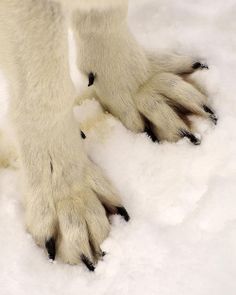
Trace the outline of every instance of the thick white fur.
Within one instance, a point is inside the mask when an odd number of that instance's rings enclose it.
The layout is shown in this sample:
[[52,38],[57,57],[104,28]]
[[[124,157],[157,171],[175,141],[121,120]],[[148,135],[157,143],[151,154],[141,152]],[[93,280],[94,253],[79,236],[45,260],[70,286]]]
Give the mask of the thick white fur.
[[60,3],[65,7],[70,10],[78,10],[76,9],[89,11],[94,10],[107,10],[111,8],[116,8],[119,6],[124,6],[128,4],[128,0],[53,0]]
[[[24,177],[24,199],[27,229],[31,233],[37,244],[44,246],[46,241],[52,237],[56,238],[58,252],[63,261],[74,264],[79,263],[82,253],[94,263],[101,253],[100,244],[108,235],[110,226],[102,203],[112,210],[117,206],[121,206],[121,202],[116,191],[98,168],[86,157],[80,135],[80,130],[73,116],[73,107],[76,95],[69,73],[67,39],[67,31],[60,5],[44,0],[10,0],[1,0],[0,5],[0,63],[9,81],[9,88],[11,96],[10,107],[10,117],[18,144],[23,169],[22,173]],[[90,243],[92,243],[95,253],[91,252]]]
[[[193,58],[175,55],[168,55],[158,56],[154,54],[146,52],[137,42],[129,30],[127,23],[127,5],[100,11],[95,10],[89,11],[80,10],[73,13],[73,26],[78,46],[78,66],[82,73],[87,77],[92,71],[96,76],[95,84],[91,87],[93,90],[93,96],[99,99],[105,110],[107,110],[122,121],[125,126],[135,132],[143,132],[145,125],[143,115],[154,125],[153,130],[161,140],[177,141],[182,136],[179,130],[185,130],[191,132],[190,127],[177,114],[168,104],[170,99],[172,104],[177,104],[198,115],[207,116],[202,107],[206,101],[206,97],[191,85],[183,80],[178,74],[189,74],[193,72],[192,66],[196,60]],[[89,97],[86,93],[84,97]]]
[[[63,261],[74,264],[79,263],[82,253],[95,262],[101,253],[100,244],[109,234],[109,223],[102,203],[113,212],[117,206],[121,206],[121,201],[117,193],[99,169],[86,156],[80,136],[80,130],[73,116],[73,107],[76,95],[69,73],[66,22],[60,4],[71,11],[72,22],[78,44],[78,67],[86,76],[91,72],[97,74],[93,90],[105,109],[122,120],[126,127],[136,132],[144,131],[144,115],[154,124],[160,139],[177,140],[179,128],[188,128],[165,101],[166,97],[202,115],[200,104],[206,99],[203,95],[175,74],[192,72],[193,59],[175,56],[160,58],[147,53],[138,44],[129,31],[126,21],[127,15],[127,0],[60,0],[56,1],[42,0],[0,0],[0,63],[9,81],[11,98],[10,107],[10,115],[18,145],[23,168],[26,221],[27,228],[37,243],[42,247],[50,237],[56,238],[58,252]],[[90,247],[91,242],[94,249],[93,254]]]

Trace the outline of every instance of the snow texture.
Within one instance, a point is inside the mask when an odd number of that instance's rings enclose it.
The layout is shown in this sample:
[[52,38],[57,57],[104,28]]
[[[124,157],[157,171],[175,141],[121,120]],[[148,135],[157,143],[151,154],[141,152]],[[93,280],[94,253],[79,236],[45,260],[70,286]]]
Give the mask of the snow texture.
[[[112,218],[112,232],[101,248],[108,253],[103,261],[99,263],[95,273],[89,273],[84,266],[72,266],[49,262],[43,250],[37,247],[30,236],[24,231],[23,210],[20,203],[19,171],[0,169],[0,295],[73,295],[77,294],[90,295],[126,295],[130,294],[189,295],[236,295],[236,287],[236,124],[236,4],[235,0],[132,0],[130,4],[130,26],[139,41],[146,47],[154,50],[171,51],[201,57],[208,62],[211,70],[198,72],[194,76],[206,89],[209,95],[209,100],[219,116],[219,126],[215,127],[202,120],[198,120],[199,132],[204,138],[200,147],[193,146],[184,140],[175,144],[153,144],[144,134],[136,135],[128,131],[116,120],[109,117],[96,128],[87,134],[86,147],[90,156],[105,172],[118,189],[123,197],[124,203],[132,218],[127,225],[118,215]],[[92,112],[97,112],[98,107],[95,102],[89,102],[75,111],[81,120]],[[7,100],[6,84],[2,76],[0,78],[1,120],[5,112]]]

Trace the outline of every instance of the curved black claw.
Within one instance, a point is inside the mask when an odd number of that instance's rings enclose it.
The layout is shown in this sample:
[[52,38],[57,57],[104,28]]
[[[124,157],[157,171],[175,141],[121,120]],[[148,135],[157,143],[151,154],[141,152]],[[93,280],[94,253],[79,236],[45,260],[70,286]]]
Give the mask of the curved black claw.
[[50,238],[49,240],[45,242],[45,246],[47,250],[49,259],[51,260],[55,260],[56,252],[56,245],[55,240],[54,238]]
[[200,62],[195,62],[192,66],[192,67],[194,70],[201,69],[209,69],[208,65],[204,64],[203,64]]
[[116,207],[117,211],[117,214],[122,216],[127,223],[130,219],[130,217],[127,211],[124,207]]
[[81,256],[81,260],[86,266],[89,270],[90,271],[94,272],[95,271],[95,267],[91,261],[90,261],[88,257],[86,257],[83,253]]
[[86,139],[86,136],[83,131],[81,131],[81,135],[82,139]]
[[89,73],[88,78],[89,82],[88,87],[92,86],[93,85],[95,80],[95,76],[94,73],[90,72],[92,73]]
[[181,130],[180,133],[181,136],[184,137],[188,138],[191,142],[192,143],[195,145],[199,145],[201,144],[201,140],[199,139],[193,134],[186,130]]
[[203,105],[204,111],[210,115],[211,116],[209,116],[211,120],[212,120],[215,125],[217,125],[218,119],[217,115],[214,113],[214,111],[207,106],[205,105]]
[[159,141],[157,137],[149,126],[146,126],[144,131],[148,136],[149,137],[150,137],[153,142],[159,142]]

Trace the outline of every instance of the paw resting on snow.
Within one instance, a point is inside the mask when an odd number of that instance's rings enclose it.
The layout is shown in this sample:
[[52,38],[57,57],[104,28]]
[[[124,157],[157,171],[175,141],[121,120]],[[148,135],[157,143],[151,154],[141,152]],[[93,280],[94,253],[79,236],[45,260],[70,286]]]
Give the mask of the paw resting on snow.
[[[52,181],[45,182],[43,185],[29,189],[25,196],[26,224],[28,230],[31,234],[37,244],[42,247],[47,251],[49,259],[53,260],[57,257],[66,263],[73,264],[84,263],[90,271],[94,271],[97,262],[103,258],[104,254],[100,247],[101,243],[106,239],[110,231],[109,214],[117,214],[121,216],[128,222],[130,218],[119,197],[117,192],[110,183],[103,175],[99,168],[89,161],[83,173],[82,185],[79,181],[79,177],[74,177],[70,176],[70,171],[64,171],[66,176],[59,177],[58,172],[58,163],[52,158],[51,173],[49,177]],[[76,179],[79,182],[73,183]],[[52,197],[50,191],[53,191]]]
[[[161,59],[150,58],[151,67],[153,72],[149,79],[143,83],[131,97],[124,94],[127,100],[120,99],[123,94],[117,90],[117,96],[112,97],[108,103],[103,98],[113,94],[109,88],[109,94],[99,97],[96,91],[96,87],[100,87],[98,82],[95,75],[90,73],[88,77],[89,84],[87,85],[94,90],[89,89],[80,98],[80,102],[88,98],[95,97],[106,110],[120,119],[125,126],[134,132],[146,132],[149,137],[154,141],[161,141],[165,140],[173,142],[185,137],[194,145],[198,145],[202,142],[197,136],[191,121],[191,116],[193,115],[208,119],[215,124],[217,124],[218,119],[215,113],[208,104],[206,95],[195,86],[189,75],[195,71],[201,69],[208,69],[207,65],[190,59],[186,57],[174,56],[169,56],[169,61]],[[101,122],[104,118],[104,114],[101,107],[96,114],[83,122],[85,129],[90,129],[95,122]],[[162,70],[164,63],[166,71]],[[111,104],[111,108],[106,106]],[[178,65],[182,63],[181,67]]]
[[[104,109],[119,119],[127,128],[136,133],[145,131],[154,141],[169,141],[174,142],[185,137],[197,146],[201,141],[194,135],[195,131],[190,119],[191,115],[199,116],[210,120],[216,125],[217,117],[209,104],[205,95],[188,79],[189,75],[198,70],[207,70],[209,66],[193,58],[177,55],[159,55],[147,52],[138,44],[130,32],[125,22],[126,15],[125,8],[118,10],[105,11],[95,11],[88,16],[85,12],[75,14],[73,21],[75,28],[75,36],[78,43],[78,67],[87,79],[90,93],[99,101]],[[99,34],[88,34],[93,26]],[[81,25],[88,19],[90,20],[89,27]],[[99,19],[99,26],[96,25]],[[96,47],[96,54],[93,52]]]

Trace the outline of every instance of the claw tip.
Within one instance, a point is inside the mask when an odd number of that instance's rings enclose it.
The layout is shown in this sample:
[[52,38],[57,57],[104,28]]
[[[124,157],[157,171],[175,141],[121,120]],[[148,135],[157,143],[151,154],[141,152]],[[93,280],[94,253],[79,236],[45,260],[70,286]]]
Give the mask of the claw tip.
[[89,82],[88,87],[92,86],[94,84],[95,78],[95,74],[91,72],[91,74],[90,72],[88,76]]
[[196,146],[201,144],[201,139],[197,137],[193,134],[190,132],[186,130],[181,130],[180,133],[182,137],[185,137],[189,139],[192,144],[196,145]]
[[209,68],[207,64],[204,64],[200,62],[195,62],[192,66],[192,67],[194,70],[201,69],[207,69],[208,71]]
[[45,246],[48,253],[48,257],[50,261],[54,261],[55,259],[56,254],[56,250],[55,239],[53,238],[51,238],[45,242]]
[[127,211],[124,207],[117,207],[117,214],[121,215],[125,220],[127,223],[130,219],[130,217]]
[[89,271],[93,272],[95,271],[95,267],[91,261],[90,261],[88,257],[86,257],[83,253],[81,256],[81,260],[85,265],[88,269]]

